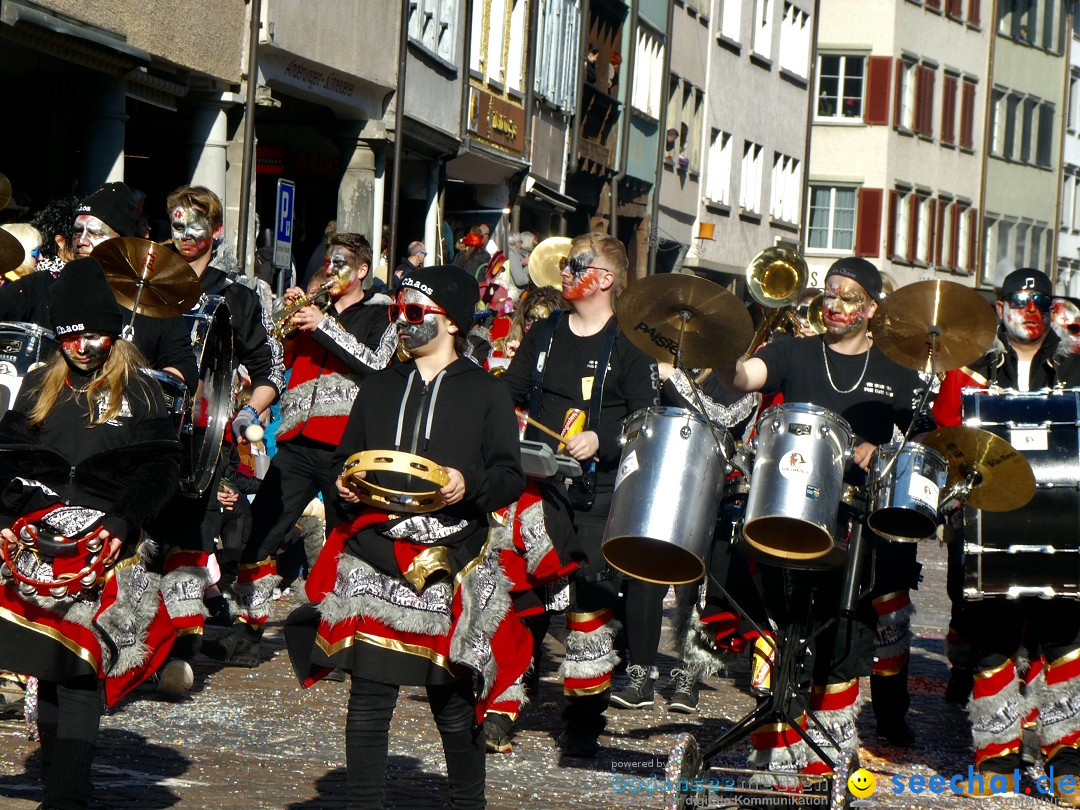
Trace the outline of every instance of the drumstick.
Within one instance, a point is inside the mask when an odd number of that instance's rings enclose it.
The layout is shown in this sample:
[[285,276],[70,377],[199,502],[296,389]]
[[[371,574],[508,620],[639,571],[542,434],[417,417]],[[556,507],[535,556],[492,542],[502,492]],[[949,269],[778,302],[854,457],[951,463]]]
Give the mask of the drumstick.
[[[550,437],[555,439],[564,445],[567,437],[565,437],[521,411],[516,411],[517,415],[531,425]],[[599,455],[593,457],[593,461],[599,461]]]

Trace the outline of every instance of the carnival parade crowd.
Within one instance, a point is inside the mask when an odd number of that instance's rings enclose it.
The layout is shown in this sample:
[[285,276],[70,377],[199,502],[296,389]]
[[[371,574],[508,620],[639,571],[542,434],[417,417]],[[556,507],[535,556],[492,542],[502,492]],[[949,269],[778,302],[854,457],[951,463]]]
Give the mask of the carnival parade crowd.
[[[811,791],[856,768],[860,678],[868,675],[877,733],[895,745],[910,745],[907,674],[919,545],[866,526],[852,502],[832,503],[827,547],[808,553],[785,541],[784,528],[741,534],[759,467],[736,463],[743,448],[761,450],[767,425],[844,433],[843,484],[857,492],[880,473],[880,449],[960,427],[969,390],[1064,393],[1080,384],[1080,310],[1038,268],[1015,269],[995,292],[996,332],[978,359],[934,373],[901,364],[880,349],[875,319],[894,295],[871,262],[848,256],[828,268],[815,319],[806,294],[791,315],[789,334],[766,334],[725,361],[690,368],[673,353],[648,351],[615,305],[634,290],[623,243],[597,232],[566,240],[558,257],[539,268],[537,234],[516,232],[497,245],[487,225],[469,229],[432,266],[420,241],[376,284],[368,236],[331,229],[306,273],[276,297],[265,278],[245,274],[222,244],[222,202],[207,188],[183,186],[156,202],[112,182],[82,200],[62,199],[1,226],[22,248],[23,263],[7,268],[0,292],[0,373],[6,394],[0,428],[0,692],[12,706],[34,691],[45,809],[87,808],[101,712],[147,681],[171,699],[188,695],[199,654],[233,667],[259,667],[274,595],[291,585],[306,596],[284,625],[287,649],[300,689],[326,678],[350,681],[344,739],[349,808],[382,807],[393,712],[402,686],[423,686],[444,749],[452,807],[485,806],[485,757],[512,754],[514,729],[547,664],[540,655],[552,615],[564,615],[562,755],[593,759],[610,710],[637,711],[656,701],[663,600],[675,580],[627,575],[604,557],[605,526],[631,468],[626,424],[641,412],[695,420],[729,443],[702,560],[705,576],[676,588],[681,663],[673,672],[669,709],[694,714],[701,683],[735,655],[752,660],[752,693],[770,710],[748,732],[751,764],[766,787]],[[1023,760],[1025,728],[1034,730],[1043,764],[1059,779],[1080,773],[1080,594],[965,595],[975,499],[940,511],[935,485],[931,533],[950,547],[949,686],[945,698],[969,707],[975,767],[985,774],[1012,774]],[[1077,520],[1058,501],[1014,509],[1019,542],[1041,543],[1036,526]],[[810,465],[794,452],[779,474],[813,490]],[[163,204],[172,239],[149,242],[145,218]],[[538,474],[529,461],[558,458],[559,472]],[[1058,784],[1058,801],[1080,807],[1080,796]],[[203,643],[208,621],[227,630]]]

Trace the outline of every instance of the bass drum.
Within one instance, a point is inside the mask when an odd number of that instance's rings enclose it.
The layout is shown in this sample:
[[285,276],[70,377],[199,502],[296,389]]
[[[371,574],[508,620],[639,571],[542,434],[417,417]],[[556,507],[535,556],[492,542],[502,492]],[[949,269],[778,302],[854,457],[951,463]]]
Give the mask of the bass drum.
[[233,386],[235,371],[230,314],[227,304],[221,296],[203,295],[198,305],[184,316],[191,328],[191,338],[199,373],[197,388],[186,409],[180,431],[181,459],[181,489],[185,494],[200,495],[207,489],[214,475],[226,428],[232,414]]
[[22,322],[0,322],[0,415],[7,412],[14,403],[21,389],[23,380],[29,372],[42,365],[55,354],[59,347],[51,331],[32,323]]

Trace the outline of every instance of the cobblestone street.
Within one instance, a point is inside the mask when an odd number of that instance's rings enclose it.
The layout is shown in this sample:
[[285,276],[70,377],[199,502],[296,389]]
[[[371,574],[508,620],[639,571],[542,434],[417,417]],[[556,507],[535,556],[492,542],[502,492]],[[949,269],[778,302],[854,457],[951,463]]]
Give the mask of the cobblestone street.
[[[347,684],[325,682],[305,692],[296,683],[281,645],[280,624],[292,603],[287,597],[277,605],[263,664],[258,670],[214,670],[204,658],[193,696],[180,703],[165,702],[151,692],[139,692],[104,719],[95,771],[95,810],[167,808],[328,810],[344,807],[344,755],[343,730]],[[554,738],[558,735],[561,687],[554,674],[561,645],[549,638],[550,657],[544,661],[541,700],[526,712],[511,755],[489,756],[487,794],[490,808],[559,808],[662,807],[662,798],[654,793],[616,792],[613,775],[661,775],[674,737],[690,732],[704,745],[752,707],[744,671],[731,680],[713,678],[702,692],[700,716],[669,713],[663,696],[650,711],[612,711],[597,761],[560,761]],[[947,676],[943,653],[943,637],[949,611],[944,588],[945,550],[926,544],[920,549],[925,579],[917,595],[917,637],[912,657],[912,724],[920,738],[915,747],[901,751],[876,739],[872,712],[866,704],[859,720],[862,763],[876,775],[879,787],[870,807],[961,807],[971,803],[959,797],[894,796],[887,785],[891,775],[966,773],[970,761],[969,738],[962,711],[940,699]],[[405,689],[392,728],[388,806],[418,808],[446,806],[447,792],[441,750],[422,690]],[[27,741],[21,723],[0,724],[0,807],[29,810],[38,802],[36,744]],[[665,635],[660,663],[662,695],[670,693],[666,674],[675,664],[670,636]],[[720,757],[725,765],[745,766],[745,742]],[[1009,807],[1046,806],[1016,797]],[[994,799],[993,808],[1005,806],[1002,799]]]

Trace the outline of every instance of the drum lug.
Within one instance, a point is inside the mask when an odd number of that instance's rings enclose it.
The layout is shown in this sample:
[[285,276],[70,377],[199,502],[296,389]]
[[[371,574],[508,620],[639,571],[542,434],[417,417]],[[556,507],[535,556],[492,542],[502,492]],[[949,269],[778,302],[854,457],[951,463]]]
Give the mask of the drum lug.
[[689,425],[684,425],[680,430],[680,437],[685,440],[690,438],[692,434],[692,431]]
[[782,425],[781,421],[777,419],[774,419],[771,424],[771,428],[774,434],[780,432]]

